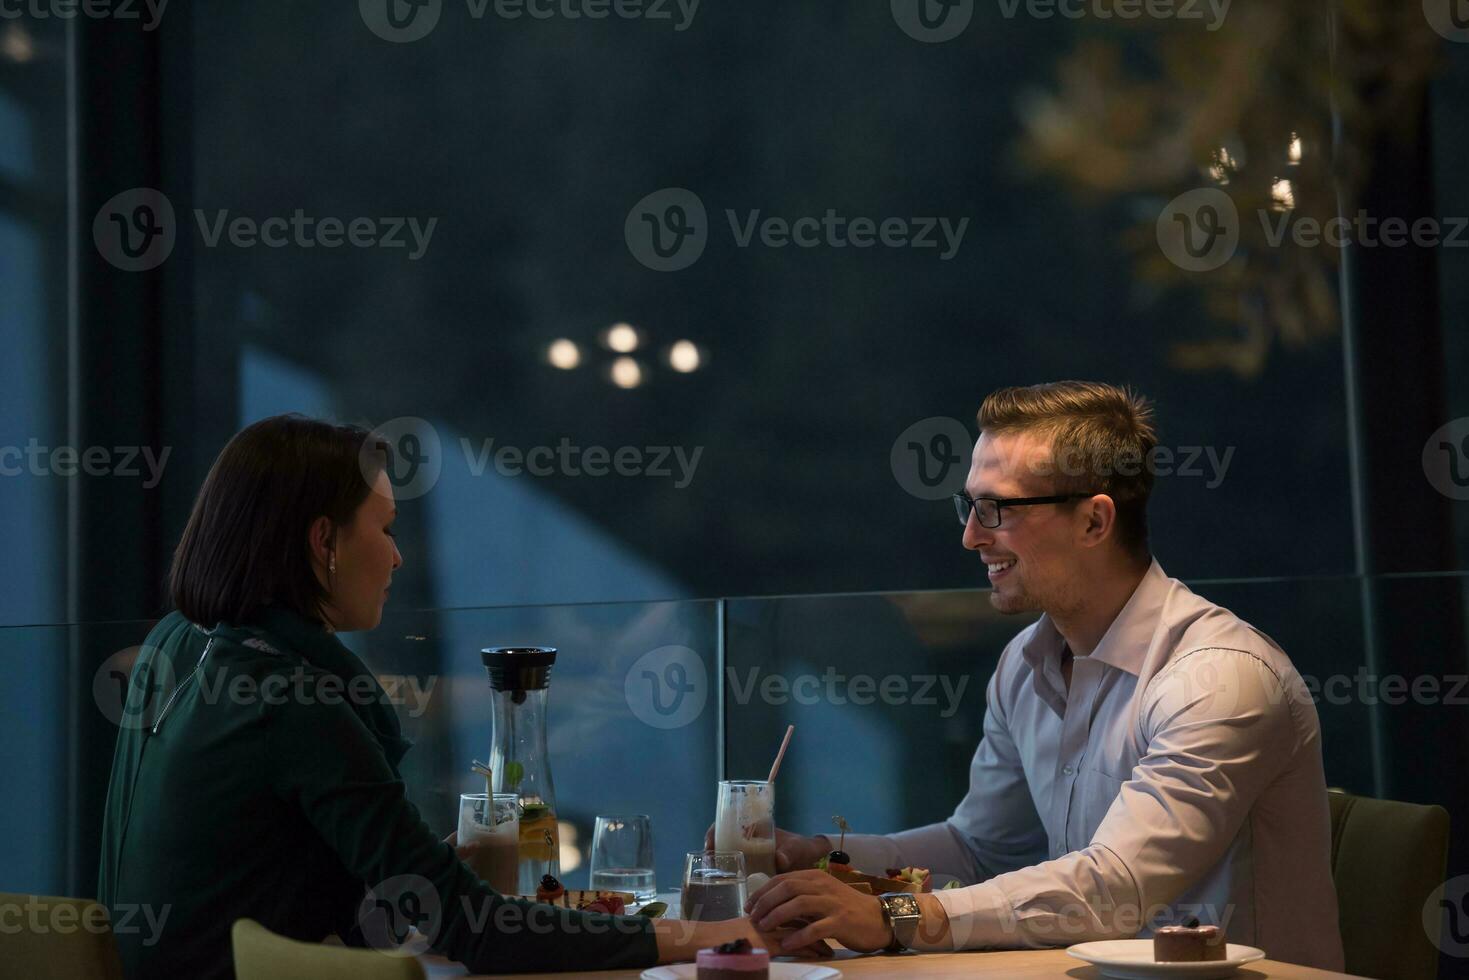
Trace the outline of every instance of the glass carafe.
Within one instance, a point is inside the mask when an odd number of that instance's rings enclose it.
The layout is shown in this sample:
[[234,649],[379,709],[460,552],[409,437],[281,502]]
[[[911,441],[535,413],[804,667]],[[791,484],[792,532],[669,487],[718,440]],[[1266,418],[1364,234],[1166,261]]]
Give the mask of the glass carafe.
[[492,771],[494,793],[516,793],[521,801],[518,886],[520,894],[533,896],[544,874],[559,876],[559,839],[555,795],[547,751],[546,714],[550,670],[558,652],[552,647],[497,647],[482,649],[482,659],[488,673],[492,692],[492,717],[493,733],[489,764]]

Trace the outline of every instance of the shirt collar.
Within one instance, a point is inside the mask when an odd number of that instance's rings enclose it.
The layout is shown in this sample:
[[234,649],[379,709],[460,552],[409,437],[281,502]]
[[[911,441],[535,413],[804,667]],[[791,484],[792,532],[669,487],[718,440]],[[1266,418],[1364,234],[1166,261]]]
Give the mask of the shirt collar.
[[[1089,658],[1135,675],[1139,675],[1158,625],[1169,590],[1171,581],[1154,559],[1128,601],[1115,618]],[[1041,616],[1032,635],[1022,648],[1022,657],[1038,672],[1043,670],[1043,664],[1049,659],[1058,663],[1065,641],[1048,614]]]

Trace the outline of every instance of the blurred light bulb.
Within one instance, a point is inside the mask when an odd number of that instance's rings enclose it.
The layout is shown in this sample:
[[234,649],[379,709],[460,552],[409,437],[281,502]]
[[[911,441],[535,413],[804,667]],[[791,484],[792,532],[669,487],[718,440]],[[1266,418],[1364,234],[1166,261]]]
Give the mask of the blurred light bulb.
[[670,347],[669,354],[669,364],[676,371],[680,373],[691,373],[701,368],[702,358],[699,349],[695,344],[687,340],[679,340]]
[[569,339],[561,338],[550,343],[547,352],[547,359],[554,367],[564,370],[570,370],[578,367],[581,361],[581,354],[577,345]]
[[638,348],[640,340],[637,330],[627,323],[618,323],[608,329],[605,340],[608,347],[615,352],[627,354],[634,351]]
[[34,58],[35,50],[33,40],[20,24],[11,24],[0,44],[0,50],[12,61],[23,64],[29,62]]
[[613,363],[610,370],[612,382],[623,389],[630,389],[639,386],[643,380],[643,371],[641,365],[634,359],[630,357],[619,357]]
[[1288,153],[1288,160],[1291,165],[1295,166],[1301,163],[1303,155],[1303,145],[1300,137],[1297,133],[1292,133]]
[[1228,185],[1231,174],[1235,173],[1240,168],[1238,162],[1227,147],[1220,147],[1214,152],[1212,161],[1209,167],[1209,174],[1214,180],[1222,185]]
[[1287,211],[1295,208],[1295,200],[1293,188],[1291,181],[1284,179],[1277,179],[1274,183],[1272,189],[1272,201],[1273,209],[1277,211]]
[[577,828],[570,821],[558,821],[559,843],[559,859],[560,869],[564,874],[576,870],[582,865],[582,853],[577,843],[578,835]]

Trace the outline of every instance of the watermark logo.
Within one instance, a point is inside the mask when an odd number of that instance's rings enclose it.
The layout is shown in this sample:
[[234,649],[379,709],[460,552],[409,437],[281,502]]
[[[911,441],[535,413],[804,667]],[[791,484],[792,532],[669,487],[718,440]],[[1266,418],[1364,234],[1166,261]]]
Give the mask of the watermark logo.
[[923,500],[937,500],[944,499],[963,489],[974,441],[963,423],[951,417],[931,417],[915,423],[903,431],[893,443],[890,452],[890,466],[897,483],[910,495]]
[[442,15],[443,0],[359,0],[359,11],[363,21],[371,32],[382,39],[394,43],[410,43],[423,39],[435,29]]
[[[299,207],[289,215],[268,216],[262,220],[246,215],[233,215],[229,209],[193,209],[192,213],[203,247],[213,249],[224,245],[243,250],[259,247],[278,249],[294,246],[304,250],[342,248],[404,250],[408,261],[417,261],[426,255],[439,220],[436,216],[423,221],[415,216],[358,217],[312,216]],[[178,233],[174,208],[165,194],[153,188],[137,188],[117,194],[99,210],[93,221],[93,240],[100,254],[112,265],[129,272],[147,271],[162,265],[173,251]]]
[[37,438],[31,437],[25,446],[0,446],[0,477],[12,477],[27,474],[39,477],[51,476],[74,477],[80,472],[92,477],[111,476],[128,478],[143,477],[143,489],[152,489],[160,484],[172,447],[165,447],[157,454],[150,446],[91,446],[81,449],[71,446],[52,447],[40,444]]
[[666,730],[682,728],[694,722],[703,712],[709,693],[708,675],[703,661],[695,651],[684,646],[670,645],[650,651],[639,658],[629,669],[624,680],[625,698],[634,716],[650,727]]
[[1423,11],[1428,22],[1434,31],[1449,41],[1460,43],[1469,43],[1469,0],[1423,0]]
[[0,20],[13,20],[26,17],[42,20],[52,19],[71,20],[80,15],[92,20],[143,21],[143,30],[148,33],[158,29],[169,0],[67,0],[0,0]]
[[907,675],[890,674],[879,677],[863,673],[848,675],[837,672],[835,666],[828,666],[821,675],[808,673],[792,676],[775,673],[763,674],[759,667],[751,667],[742,678],[734,667],[726,667],[726,682],[733,701],[743,706],[758,696],[760,703],[772,706],[783,706],[793,702],[802,706],[827,705],[864,707],[879,703],[889,707],[939,708],[939,717],[946,719],[954,716],[960,708],[970,677],[931,674]]
[[905,34],[917,41],[925,43],[942,43],[955,39],[965,31],[971,22],[974,11],[974,0],[891,0],[891,11],[894,21]]
[[1422,909],[1422,922],[1427,935],[1440,951],[1455,957],[1469,957],[1469,875],[1461,875],[1446,881],[1430,894]]
[[693,265],[702,256],[709,239],[708,217],[704,204],[697,194],[684,188],[666,188],[643,197],[629,212],[624,227],[625,240],[633,256],[645,267],[660,272],[676,272]]
[[115,903],[109,908],[97,903],[81,905],[72,900],[53,900],[37,895],[24,895],[0,904],[0,935],[73,935],[81,931],[97,936],[119,935],[139,936],[142,947],[152,947],[159,941],[173,906],[169,904],[158,906],[129,903]]
[[1199,188],[1180,195],[1168,203],[1157,220],[1156,232],[1158,244],[1165,256],[1178,267],[1191,272],[1209,272],[1219,269],[1235,255],[1240,239],[1241,225],[1237,207],[1229,194],[1217,188]]
[[[171,661],[154,648],[135,646],[118,651],[107,658],[94,673],[92,694],[99,711],[113,724],[124,730],[138,730],[152,726],[177,689],[177,678]],[[151,656],[143,657],[145,650],[151,650]],[[145,662],[135,668],[141,658]]]
[[390,955],[407,957],[420,955],[428,950],[437,938],[443,922],[440,898],[432,883],[422,876],[409,874],[391,877],[373,888],[365,895],[359,906],[357,919],[364,939],[369,946]]
[[1422,453],[1422,465],[1428,481],[1438,492],[1451,499],[1463,501],[1469,500],[1469,417],[1463,417],[1447,423],[1432,434],[1425,444]]
[[441,476],[443,464],[442,445],[434,425],[418,417],[397,417],[373,430],[377,438],[366,440],[359,455],[359,463],[365,479],[373,486],[372,473],[382,462],[374,443],[379,440],[387,443],[390,451],[386,471],[396,500],[408,500],[423,496],[435,486]]
[[176,242],[177,228],[175,213],[172,204],[162,192],[152,188],[140,187],[118,193],[99,209],[93,223],[93,239],[99,254],[112,265],[124,271],[133,272],[149,271],[163,264],[172,252]]

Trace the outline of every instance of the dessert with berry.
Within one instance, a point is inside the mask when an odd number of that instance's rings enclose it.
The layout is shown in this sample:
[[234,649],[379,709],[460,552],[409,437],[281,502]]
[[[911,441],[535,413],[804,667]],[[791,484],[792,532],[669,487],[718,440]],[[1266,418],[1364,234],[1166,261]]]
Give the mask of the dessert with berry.
[[1227,959],[1227,945],[1224,931],[1217,925],[1199,925],[1198,920],[1191,918],[1187,924],[1161,927],[1154,934],[1154,958],[1156,962],[1197,962],[1220,961]]
[[768,980],[770,958],[766,949],[754,948],[748,940],[742,938],[713,948],[700,950],[697,955],[697,980]]

